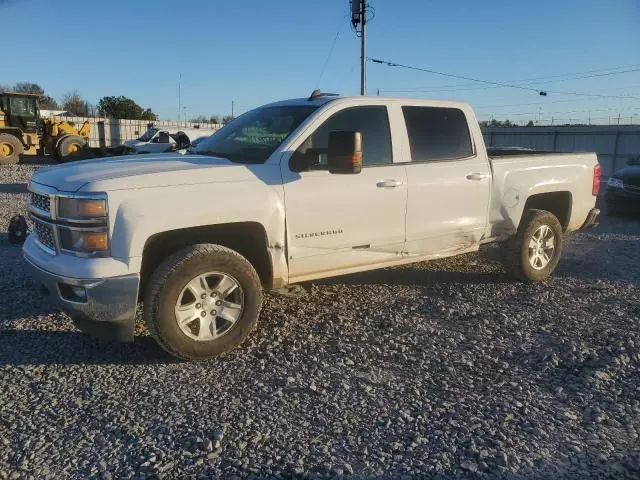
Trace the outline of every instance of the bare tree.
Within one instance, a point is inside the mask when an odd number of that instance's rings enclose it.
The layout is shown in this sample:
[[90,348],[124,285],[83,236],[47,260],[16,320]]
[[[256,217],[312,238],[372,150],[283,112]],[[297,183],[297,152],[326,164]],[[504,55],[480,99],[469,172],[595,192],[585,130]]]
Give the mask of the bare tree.
[[78,116],[89,116],[90,112],[90,106],[88,102],[82,98],[77,89],[67,93],[62,97],[62,108],[65,110]]

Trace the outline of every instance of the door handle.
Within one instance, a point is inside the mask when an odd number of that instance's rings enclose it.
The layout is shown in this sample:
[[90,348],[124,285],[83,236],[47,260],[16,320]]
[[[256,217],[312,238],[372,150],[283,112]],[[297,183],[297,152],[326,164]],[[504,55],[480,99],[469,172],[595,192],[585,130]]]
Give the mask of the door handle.
[[397,180],[391,179],[389,180],[385,180],[377,182],[376,185],[379,188],[394,188],[398,187],[402,185],[402,182]]
[[466,177],[468,180],[475,181],[480,181],[489,177],[489,175],[487,174],[479,173],[475,172],[477,173],[472,173],[467,175]]

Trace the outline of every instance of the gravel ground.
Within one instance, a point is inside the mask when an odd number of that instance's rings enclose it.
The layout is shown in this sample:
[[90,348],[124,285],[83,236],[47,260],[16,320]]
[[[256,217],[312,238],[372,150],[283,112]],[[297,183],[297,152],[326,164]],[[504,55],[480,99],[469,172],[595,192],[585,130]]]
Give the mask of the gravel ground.
[[[544,478],[640,478],[640,219],[604,218],[599,228],[572,234],[556,276],[545,284],[532,285],[508,281],[496,260],[496,250],[490,247],[477,254],[305,284],[284,295],[268,295],[258,328],[244,345],[223,358],[203,363],[182,363],[169,358],[157,348],[142,327],[133,345],[102,344],[75,331],[70,321],[26,285],[20,250],[0,236],[0,383],[0,478],[59,478],[294,477],[323,478],[352,474],[361,478],[459,477]],[[37,166],[4,167],[0,172],[0,222],[4,227],[12,213],[23,211],[27,196],[13,185],[25,182]]]

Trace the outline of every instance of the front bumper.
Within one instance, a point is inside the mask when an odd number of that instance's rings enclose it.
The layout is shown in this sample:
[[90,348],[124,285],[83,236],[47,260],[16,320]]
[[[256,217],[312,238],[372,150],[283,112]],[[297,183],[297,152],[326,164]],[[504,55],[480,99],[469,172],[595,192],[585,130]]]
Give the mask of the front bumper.
[[140,278],[138,274],[133,274],[102,279],[79,279],[60,276],[47,271],[37,266],[25,257],[28,272],[39,288],[53,298],[63,311],[71,317],[78,328],[88,334],[104,339],[128,342],[133,341],[138,291]]

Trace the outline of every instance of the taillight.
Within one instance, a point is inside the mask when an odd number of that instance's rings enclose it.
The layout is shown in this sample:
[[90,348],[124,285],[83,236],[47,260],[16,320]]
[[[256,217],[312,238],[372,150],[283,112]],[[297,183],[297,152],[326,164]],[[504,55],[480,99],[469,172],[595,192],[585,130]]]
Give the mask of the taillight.
[[592,194],[593,196],[597,196],[599,192],[600,188],[601,171],[601,167],[599,163],[594,167],[593,179],[592,190]]

